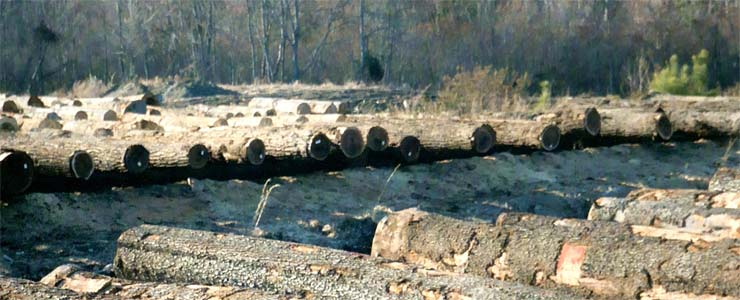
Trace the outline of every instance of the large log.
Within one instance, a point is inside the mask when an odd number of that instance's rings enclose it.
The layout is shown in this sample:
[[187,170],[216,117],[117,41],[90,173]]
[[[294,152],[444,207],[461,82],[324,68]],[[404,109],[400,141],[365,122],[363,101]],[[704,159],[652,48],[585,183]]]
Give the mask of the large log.
[[269,117],[237,117],[231,118],[227,121],[229,126],[234,127],[240,128],[263,127],[269,127],[273,125],[273,120]]
[[48,286],[40,283],[24,279],[0,276],[0,299],[7,300],[79,300],[86,299],[76,293],[71,291]]
[[0,144],[0,150],[5,151],[20,151],[29,154],[33,160],[36,173],[40,175],[70,177],[85,180],[89,179],[94,172],[95,166],[93,157],[85,151],[79,143],[71,143],[66,139],[57,138],[52,141],[32,135],[33,136],[20,136]]
[[359,254],[337,250],[273,240],[168,227],[142,225],[124,232],[119,238],[114,264],[114,270],[117,277],[136,280],[171,282],[185,282],[208,285],[223,285],[255,288],[269,292],[280,293],[300,291],[317,299],[525,299],[573,299],[573,295],[564,294],[472,276],[433,272]]
[[641,189],[630,192],[625,198],[636,201],[648,201],[669,202],[689,206],[694,205],[709,208],[740,208],[740,192],[725,192],[685,189]]
[[691,204],[677,203],[669,201],[642,201],[623,198],[604,197],[596,200],[589,211],[588,219],[596,221],[613,221],[621,223],[637,225],[645,225],[663,228],[677,229],[688,234],[701,234],[703,238],[710,237],[712,242],[721,239],[740,239],[740,210],[723,208],[708,208]]
[[549,123],[527,120],[485,120],[485,123],[489,125],[495,132],[495,143],[504,146],[542,149],[546,151],[552,151],[558,148],[560,144],[561,132],[558,126]]
[[643,294],[662,290],[684,296],[694,295],[740,296],[740,241],[727,239],[712,244],[702,240],[689,241],[674,239],[684,237],[669,235],[670,230],[634,225],[629,226],[616,223],[554,218],[536,215],[509,213],[499,216],[496,224],[467,222],[411,209],[388,215],[379,222],[373,242],[372,255],[416,264],[444,271],[467,273],[550,288],[566,288],[584,295],[618,299],[640,299]]
[[599,113],[595,107],[589,106],[570,105],[555,108],[552,112],[546,113],[535,117],[536,121],[557,125],[563,133],[582,133],[591,136],[598,136],[601,129],[601,118]]
[[109,138],[101,138],[99,139],[89,138],[79,142],[87,145],[85,150],[93,156],[95,165],[97,170],[108,172],[117,172],[121,173],[126,172],[133,174],[138,174],[144,172],[149,166],[149,162],[150,152],[141,144]]
[[73,292],[80,295],[84,295],[86,299],[156,299],[229,300],[245,299],[254,300],[281,299],[278,295],[265,292],[256,289],[220,286],[215,286],[150,282],[139,282],[82,271],[74,265],[61,265],[39,281],[41,283],[50,287],[56,287]]
[[207,148],[211,158],[217,161],[233,163],[249,163],[253,165],[261,165],[266,156],[266,148],[264,142],[258,137],[260,133],[250,130],[245,130],[233,129],[225,127],[211,129],[188,133],[174,132],[176,133],[165,133],[162,138],[169,140],[174,140],[183,142],[187,141],[192,144],[199,143],[203,145]]
[[703,112],[692,110],[676,110],[676,111],[667,112],[676,134],[692,138],[711,138],[733,136],[737,136],[740,132],[740,112],[736,111],[717,111]]
[[23,193],[31,184],[35,175],[33,160],[27,153],[20,151],[0,151],[0,194],[5,195],[17,195]]
[[664,141],[670,140],[673,133],[673,129],[672,124],[668,116],[662,112],[647,112],[641,109],[623,108],[611,108],[609,109],[598,109],[601,116],[601,137],[619,140],[629,140],[656,139]]
[[199,143],[184,143],[180,141],[165,142],[161,141],[149,142],[145,140],[142,144],[150,151],[149,160],[149,166],[155,168],[189,167],[193,169],[199,169],[205,167],[211,157],[209,149],[203,144]]
[[326,159],[335,147],[332,142],[325,133],[311,128],[298,128],[286,127],[280,129],[279,134],[267,134],[260,136],[265,146],[265,154],[280,159],[301,159],[310,158],[321,161]]
[[649,107],[655,109],[661,109],[666,112],[681,111],[688,111],[709,112],[713,111],[718,112],[731,112],[740,110],[740,98],[736,97],[713,97],[689,96],[657,95],[643,102],[645,107]]
[[731,168],[721,167],[715,173],[709,182],[708,189],[711,191],[738,192],[740,192],[740,170]]

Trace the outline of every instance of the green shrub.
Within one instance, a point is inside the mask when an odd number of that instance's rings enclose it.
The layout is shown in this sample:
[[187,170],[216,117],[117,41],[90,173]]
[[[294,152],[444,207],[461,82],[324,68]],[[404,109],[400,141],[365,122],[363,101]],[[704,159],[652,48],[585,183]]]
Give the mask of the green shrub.
[[489,66],[482,67],[478,66],[467,72],[458,66],[457,73],[453,77],[447,76],[443,77],[436,104],[436,108],[447,111],[457,111],[461,113],[473,113],[485,110],[495,110],[499,111],[513,108],[517,106],[526,104],[525,99],[525,92],[530,83],[527,73],[520,75],[505,68],[494,70]]
[[550,103],[551,97],[551,87],[549,81],[546,80],[539,83],[540,89],[540,95],[536,104],[533,110],[538,111],[543,111],[548,108]]
[[716,94],[716,90],[709,90],[708,85],[708,72],[709,52],[706,50],[701,50],[698,55],[692,55],[692,65],[690,66],[685,64],[680,67],[677,55],[672,55],[668,63],[660,70],[654,73],[650,86],[652,90],[659,92],[678,95],[712,95]]

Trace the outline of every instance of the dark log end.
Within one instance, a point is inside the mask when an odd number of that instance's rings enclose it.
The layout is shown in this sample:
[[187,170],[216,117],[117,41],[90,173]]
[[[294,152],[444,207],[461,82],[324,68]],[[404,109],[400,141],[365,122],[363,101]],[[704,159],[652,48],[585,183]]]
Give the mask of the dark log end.
[[296,114],[300,115],[309,114],[311,113],[311,109],[310,105],[304,102],[298,105],[296,110]]
[[42,108],[46,106],[44,104],[37,95],[32,95],[29,99],[27,103],[28,106],[33,107],[38,107]]
[[77,120],[87,120],[88,118],[88,116],[86,112],[82,111],[79,111],[75,114],[74,119]]
[[655,127],[655,131],[658,137],[662,140],[667,141],[672,137],[673,131],[672,125],[668,117],[665,113],[660,113],[656,118]]
[[258,165],[262,164],[265,158],[265,146],[262,140],[257,138],[248,140],[245,144],[245,157],[248,162],[254,165]]
[[276,116],[277,114],[275,110],[273,109],[268,109],[265,113],[266,116]]
[[598,136],[600,132],[601,126],[601,118],[599,113],[596,108],[592,107],[588,107],[585,112],[584,123],[584,128],[589,135],[594,136]]
[[337,105],[337,112],[342,114],[349,113],[350,111],[349,104],[346,103],[346,102],[342,102]]
[[163,128],[155,122],[147,120],[141,120],[135,123],[134,124],[134,129],[142,130],[163,131]]
[[59,121],[52,119],[48,119],[48,118],[41,121],[38,126],[39,129],[62,129],[62,125]]
[[273,125],[272,119],[267,117],[263,117],[265,118],[261,118],[258,126],[261,127],[269,127]]
[[14,118],[10,117],[0,116],[0,131],[6,131],[11,132],[18,131],[19,127],[17,122]]
[[228,126],[228,121],[226,119],[220,118],[213,123],[212,127],[215,127]]
[[150,92],[146,92],[142,98],[146,105],[157,106],[161,103],[160,102],[158,98],[153,94]]
[[555,150],[559,146],[561,135],[559,127],[555,125],[547,125],[542,131],[539,138],[541,145],[544,150],[549,151]]
[[194,169],[199,169],[205,167],[208,162],[210,158],[210,154],[208,148],[202,144],[195,144],[189,149],[188,154],[188,162],[190,167]]
[[244,117],[244,114],[240,112],[237,112],[234,116],[234,117],[239,118]]
[[31,184],[34,174],[34,165],[30,156],[24,152],[20,151],[9,151],[0,153],[0,192],[5,195],[17,195],[24,192]]
[[296,123],[301,124],[307,123],[309,120],[306,116],[303,115],[299,116],[296,120],[295,119]]
[[118,119],[116,112],[113,111],[113,110],[109,110],[105,112],[103,118],[104,121],[117,121]]
[[260,112],[254,112],[253,117],[260,117],[262,116]]
[[323,113],[326,114],[336,114],[338,111],[336,106],[332,103],[327,108]]
[[124,114],[125,113],[146,114],[147,109],[147,103],[143,100],[137,100],[129,103],[124,110]]
[[374,126],[369,129],[366,137],[367,143],[367,147],[374,151],[382,151],[386,149],[389,143],[389,139],[387,131],[382,127],[378,126]]
[[105,128],[96,128],[93,134],[96,137],[109,137],[113,136],[113,132],[111,129]]
[[82,102],[78,100],[74,100],[72,103],[72,106],[79,107],[83,106],[83,103]]
[[413,136],[405,136],[401,141],[399,146],[399,150],[405,163],[412,163],[417,161],[419,157],[420,152],[421,144],[418,138]]
[[347,127],[342,133],[339,142],[340,148],[345,156],[349,158],[354,158],[360,156],[364,150],[365,146],[365,141],[364,141],[362,132],[358,128],[354,127]]
[[313,136],[310,140],[307,147],[308,154],[312,158],[320,161],[326,159],[330,153],[331,149],[331,141],[326,135],[322,133],[318,133]]
[[46,119],[54,120],[56,121],[60,121],[63,119],[55,112],[51,112],[46,115]]
[[13,101],[12,100],[8,100],[4,102],[2,108],[2,112],[13,113],[20,113],[21,111],[17,104]]
[[149,164],[149,152],[144,146],[137,144],[128,147],[124,153],[123,162],[126,169],[131,173],[136,174],[141,173],[148,168]]
[[234,116],[234,114],[232,113],[227,113],[225,117],[227,119],[233,118]]
[[69,159],[70,169],[75,178],[86,180],[90,178],[94,171],[94,162],[92,156],[85,151],[79,150],[73,153]]
[[496,139],[496,131],[490,126],[486,124],[476,128],[471,137],[471,144],[472,148],[476,153],[480,154],[484,154],[489,152],[493,147],[495,143]]
[[339,116],[338,116],[336,120],[336,122],[346,122],[347,120],[347,116],[343,114]]
[[149,109],[149,115],[156,116],[161,116],[161,112],[159,110],[155,109],[151,109],[150,111]]

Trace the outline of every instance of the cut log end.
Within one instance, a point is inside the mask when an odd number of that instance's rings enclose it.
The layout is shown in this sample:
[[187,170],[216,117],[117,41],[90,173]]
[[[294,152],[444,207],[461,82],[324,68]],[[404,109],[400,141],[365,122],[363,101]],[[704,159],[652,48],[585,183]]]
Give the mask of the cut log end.
[[42,108],[46,106],[44,104],[37,95],[31,95],[27,103],[28,106],[33,107],[38,107]]
[[253,138],[255,139],[251,139],[245,143],[245,157],[248,162],[254,165],[260,165],[264,162],[265,156],[265,146],[263,141],[257,138]]
[[297,106],[296,111],[295,113],[301,115],[310,114],[311,112],[311,108],[309,104],[304,102],[302,103],[301,103]]
[[261,118],[259,123],[258,126],[259,127],[269,127],[273,125],[273,123],[272,119],[268,117],[263,117],[265,118]]
[[333,103],[329,105],[323,113],[326,114],[334,114],[338,113],[338,109]]
[[485,154],[489,152],[493,147],[495,143],[496,137],[495,130],[490,126],[486,124],[476,128],[471,137],[471,144],[472,148],[476,153],[481,154]]
[[85,151],[79,150],[73,153],[69,159],[70,169],[75,178],[84,180],[88,180],[92,175],[94,171],[94,162],[92,156]]
[[74,119],[77,120],[87,120],[88,118],[88,116],[86,112],[82,111],[79,111],[75,114]]
[[111,129],[105,128],[98,128],[94,130],[93,136],[98,137],[109,137],[113,136],[113,132]]
[[10,117],[8,117],[0,116],[0,131],[14,132],[19,130],[19,126],[17,122],[14,118]]
[[[212,127],[217,127],[228,126],[228,122],[227,119],[222,118],[218,118],[212,125]],[[228,116],[227,117],[228,119]]]
[[37,128],[40,129],[61,129],[63,128],[62,124],[58,121],[53,119],[46,118],[39,123]]
[[363,138],[362,132],[356,127],[348,127],[342,132],[339,143],[340,148],[345,156],[349,158],[355,158],[361,155],[364,150],[365,146],[365,142]]
[[258,111],[256,112],[254,112],[252,116],[255,117],[260,117],[262,116],[260,112]]
[[230,119],[234,117],[234,114],[232,113],[227,113],[225,117],[226,119]]
[[104,121],[117,121],[118,119],[116,112],[113,111],[113,110],[109,110],[104,113],[103,118]]
[[80,107],[84,104],[82,102],[78,100],[74,100],[72,104],[72,106],[79,107]]
[[664,141],[668,141],[672,137],[673,131],[672,125],[668,117],[665,113],[660,113],[656,118],[655,127],[655,131],[657,135],[660,139]]
[[547,151],[551,151],[555,150],[559,146],[561,135],[559,127],[552,125],[548,125],[543,129],[539,139],[540,139],[541,147]]
[[151,109],[150,111],[149,109],[149,115],[154,116],[161,116],[161,112],[159,110],[155,109]]
[[160,102],[155,95],[150,92],[146,92],[142,98],[142,100],[147,104],[145,105],[157,106],[161,103]]
[[300,116],[295,120],[296,123],[301,124],[307,123],[310,120],[304,115]]
[[56,112],[51,112],[46,115],[46,119],[54,120],[59,121],[63,120],[62,119]]
[[416,137],[412,136],[405,136],[401,141],[399,146],[399,150],[402,156],[404,162],[409,163],[416,162],[419,158],[421,146],[420,140]]
[[12,100],[8,100],[4,102],[2,108],[2,112],[11,113],[20,113],[21,111],[17,104],[13,101]]
[[327,158],[331,150],[331,141],[326,135],[322,133],[318,133],[311,138],[307,148],[308,153],[311,158],[321,161]]
[[584,124],[584,128],[587,133],[592,136],[598,136],[600,132],[601,128],[601,118],[599,113],[596,108],[590,107],[585,110]]
[[210,154],[208,149],[205,145],[201,144],[196,144],[189,148],[188,155],[188,163],[191,168],[195,169],[199,169],[205,167],[208,162],[210,158]]
[[389,141],[389,137],[387,131],[383,128],[379,126],[374,126],[369,129],[366,137],[367,143],[367,147],[373,151],[382,151],[386,149],[388,145]]
[[234,116],[235,118],[239,118],[244,117],[244,114],[240,112],[237,112]]
[[276,110],[274,109],[269,109],[265,111],[265,116],[276,116],[277,114]]
[[24,192],[31,184],[34,174],[34,165],[30,156],[24,152],[20,151],[9,151],[0,153],[0,180],[1,193],[7,195],[17,195]]
[[147,169],[149,165],[149,152],[144,146],[137,144],[128,147],[124,154],[123,161],[124,165],[128,172],[135,174],[141,173]]

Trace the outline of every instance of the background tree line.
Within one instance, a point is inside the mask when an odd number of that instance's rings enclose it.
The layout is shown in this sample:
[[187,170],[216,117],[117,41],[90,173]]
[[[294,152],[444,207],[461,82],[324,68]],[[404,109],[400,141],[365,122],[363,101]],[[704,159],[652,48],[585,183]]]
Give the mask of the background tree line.
[[676,55],[683,65],[704,48],[708,51],[708,84],[713,88],[729,87],[740,80],[740,0],[695,1],[529,0],[450,1],[444,0],[240,0],[218,1],[182,0],[118,0],[100,1],[66,0],[54,1],[0,0],[0,90],[15,92],[37,91],[43,93],[71,86],[73,82],[92,76],[115,83],[137,78],[177,76],[220,83],[289,82],[341,82],[363,80],[378,80],[386,84],[420,87],[438,84],[444,77],[480,66],[509,70],[513,74],[528,74],[531,90],[538,91],[540,82],[547,81],[553,94],[627,94],[647,90],[653,72]]

